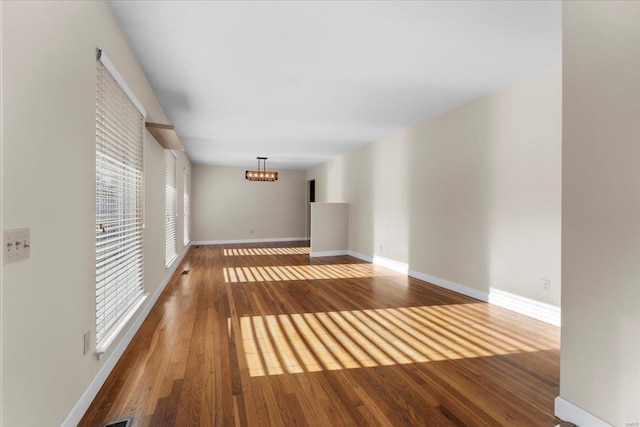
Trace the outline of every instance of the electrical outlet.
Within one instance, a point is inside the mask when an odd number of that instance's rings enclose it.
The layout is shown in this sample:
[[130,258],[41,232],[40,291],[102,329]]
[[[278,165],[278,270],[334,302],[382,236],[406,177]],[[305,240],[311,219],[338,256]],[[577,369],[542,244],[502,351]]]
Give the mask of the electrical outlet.
[[86,355],[90,350],[90,332],[88,329],[84,334],[83,338],[84,350],[83,354]]
[[542,279],[541,282],[541,289],[545,292],[550,292],[551,290],[551,281],[547,279]]

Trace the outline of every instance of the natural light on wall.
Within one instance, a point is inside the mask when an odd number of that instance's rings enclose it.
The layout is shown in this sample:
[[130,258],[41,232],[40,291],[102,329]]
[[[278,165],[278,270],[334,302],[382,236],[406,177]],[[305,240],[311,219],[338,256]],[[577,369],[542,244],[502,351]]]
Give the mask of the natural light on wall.
[[295,314],[241,317],[239,325],[246,365],[251,376],[277,375],[287,373],[297,373],[415,363],[490,356],[559,349],[557,341],[546,338],[533,331],[525,336],[512,332],[506,323],[502,326],[490,325],[477,319],[487,315],[490,309],[487,304],[463,304]]

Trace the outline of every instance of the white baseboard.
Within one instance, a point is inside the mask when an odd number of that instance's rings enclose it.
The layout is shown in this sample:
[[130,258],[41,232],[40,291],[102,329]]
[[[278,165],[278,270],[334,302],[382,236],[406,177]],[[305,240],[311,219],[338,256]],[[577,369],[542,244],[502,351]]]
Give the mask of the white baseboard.
[[403,274],[407,274],[408,270],[408,264],[406,263],[387,258],[377,255],[375,255],[372,257],[356,252],[349,250],[348,255],[352,256],[361,260],[377,265],[384,267],[389,269]]
[[353,251],[349,250],[347,253],[348,255],[370,263],[373,263],[373,258],[363,254]]
[[534,318],[556,326],[560,326],[561,320],[561,311],[560,307],[555,306],[517,295],[494,288],[490,288],[490,294],[468,286],[463,285],[414,270],[408,269],[408,264],[375,255],[372,258],[366,255],[352,251],[347,251],[349,255],[368,262],[385,267],[398,272],[403,273],[415,278],[458,293],[511,310],[512,311]]
[[345,250],[337,250],[335,251],[322,251],[310,252],[310,257],[325,257],[338,256],[347,255],[349,251]]
[[463,285],[433,276],[413,270],[409,270],[408,275],[415,278],[464,295],[486,302],[489,300],[489,295],[485,292]]
[[402,262],[380,256],[374,254],[373,260],[373,264],[381,266],[389,269],[403,274],[407,274],[409,269],[407,263]]
[[383,257],[378,255],[374,255],[373,257],[349,250],[347,254],[364,261],[367,262],[384,267],[389,269],[403,274],[407,274],[408,270],[408,264],[406,263]]
[[488,302],[488,294],[467,286],[462,285],[419,272],[408,268],[408,264],[382,257],[376,255],[372,258],[366,255],[352,251],[348,251],[348,255],[352,256],[361,260],[382,266],[418,279],[452,291],[478,299],[482,301]]
[[575,424],[580,427],[612,427],[611,425],[590,413],[568,401],[560,396],[555,397],[555,408],[554,412],[555,416],[565,421]]
[[192,243],[187,245],[180,256],[172,264],[164,280],[148,301],[138,316],[124,335],[111,354],[110,354],[80,397],[63,422],[60,427],[73,427],[78,425],[87,410],[125,350],[162,293],[171,279],[180,263],[187,253]]
[[231,244],[258,243],[279,242],[302,241],[306,241],[310,240],[306,237],[287,237],[285,238],[271,238],[249,239],[216,240],[194,241],[191,242],[191,245],[208,245]]
[[495,288],[491,288],[489,295],[489,303],[493,304],[544,322],[560,327],[561,325],[561,308],[559,307],[514,294]]

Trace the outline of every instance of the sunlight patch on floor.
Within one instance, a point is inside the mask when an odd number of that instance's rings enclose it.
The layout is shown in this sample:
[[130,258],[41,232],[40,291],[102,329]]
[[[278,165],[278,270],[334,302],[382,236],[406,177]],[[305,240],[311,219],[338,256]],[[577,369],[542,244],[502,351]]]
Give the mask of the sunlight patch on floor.
[[302,254],[302,255],[310,253],[310,247],[293,247],[273,248],[265,247],[263,248],[237,248],[223,249],[224,256],[241,256],[264,255],[295,255]]
[[277,375],[287,373],[298,373],[437,361],[559,349],[559,342],[534,333],[525,337],[511,331],[507,324],[488,321],[488,305],[480,303],[446,305],[296,314],[240,317],[240,332],[249,376]]
[[371,264],[365,263],[360,264],[342,264],[320,265],[281,266],[239,267],[227,267],[223,269],[225,283],[256,282],[274,281],[340,279],[372,277],[378,277],[398,274],[389,270],[377,268]]

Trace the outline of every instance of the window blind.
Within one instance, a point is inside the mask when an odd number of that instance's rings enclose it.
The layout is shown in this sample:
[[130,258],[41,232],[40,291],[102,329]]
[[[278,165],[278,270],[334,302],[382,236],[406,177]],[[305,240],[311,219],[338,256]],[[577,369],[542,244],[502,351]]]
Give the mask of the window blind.
[[184,216],[184,220],[183,224],[184,228],[184,244],[187,245],[190,240],[190,176],[187,170],[185,168],[184,175],[183,208]]
[[143,292],[143,149],[144,110],[140,111],[137,100],[133,99],[129,88],[120,86],[121,77],[105,56],[99,52],[97,65],[96,106],[96,329],[97,355],[101,354],[117,332],[131,312],[139,305]]
[[176,159],[170,150],[165,150],[165,207],[166,219],[165,223],[166,235],[166,251],[165,259],[166,267],[170,265],[177,255],[176,221],[177,213],[176,171]]

